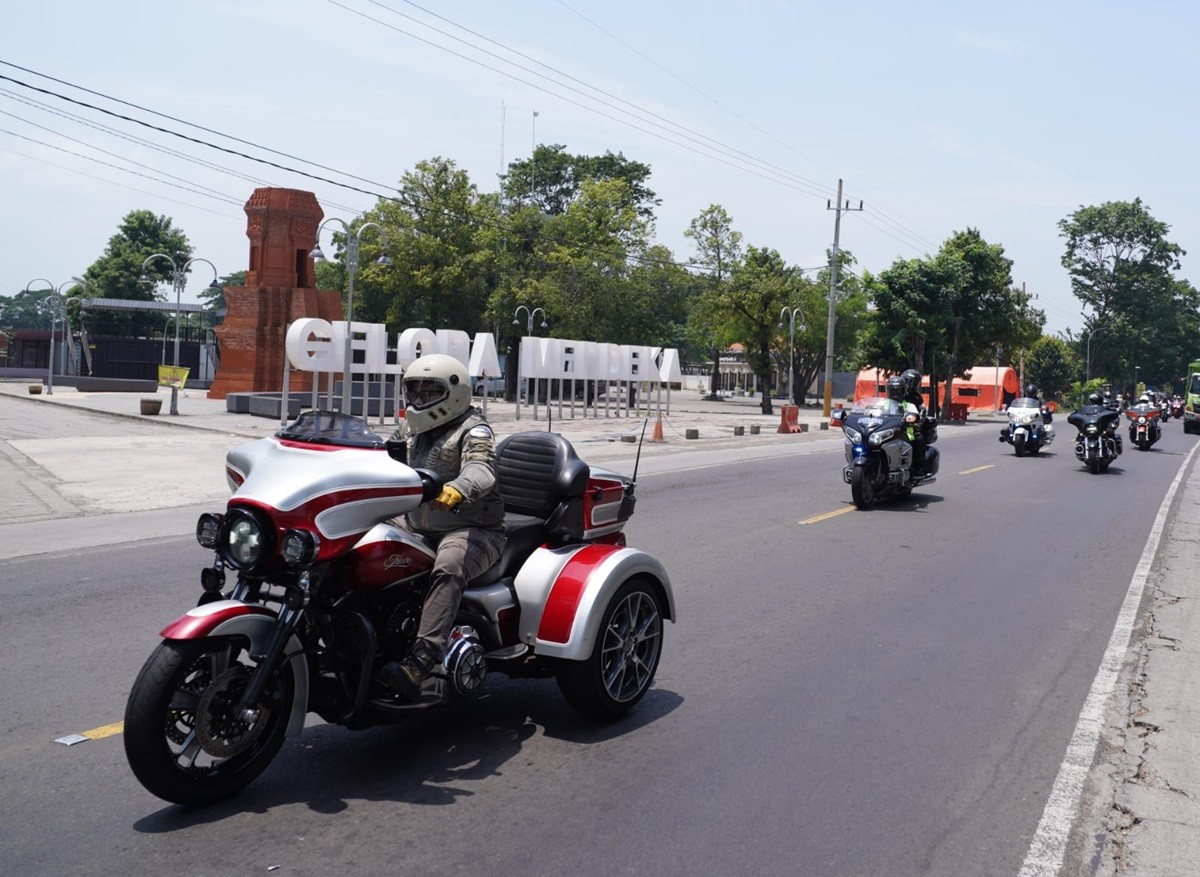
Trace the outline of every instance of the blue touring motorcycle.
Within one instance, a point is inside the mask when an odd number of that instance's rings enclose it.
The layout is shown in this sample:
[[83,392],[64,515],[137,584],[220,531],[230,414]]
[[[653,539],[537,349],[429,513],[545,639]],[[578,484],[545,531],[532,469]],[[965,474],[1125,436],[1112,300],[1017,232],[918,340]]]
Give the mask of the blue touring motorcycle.
[[[850,485],[853,500],[858,509],[869,509],[875,502],[894,497],[905,498],[917,487],[934,482],[939,466],[939,451],[931,445],[937,440],[936,423],[931,419],[905,413],[902,407],[890,398],[868,397],[856,402],[851,410],[835,412],[832,420],[843,429],[846,440],[844,445],[846,464],[843,470],[844,481]],[[906,437],[909,426],[922,430],[925,443],[925,459],[919,475],[913,471],[914,446]]]

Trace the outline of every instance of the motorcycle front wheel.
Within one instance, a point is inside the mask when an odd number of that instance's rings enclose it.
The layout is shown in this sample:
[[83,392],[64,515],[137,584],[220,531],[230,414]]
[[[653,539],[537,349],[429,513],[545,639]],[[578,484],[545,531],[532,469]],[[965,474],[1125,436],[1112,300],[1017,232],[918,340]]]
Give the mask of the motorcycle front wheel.
[[599,721],[610,721],[626,713],[646,694],[656,673],[662,648],[663,620],[658,589],[648,581],[634,578],[621,585],[608,602],[601,620],[597,642],[590,657],[583,661],[564,661],[556,675],[558,685],[569,704],[584,715]]
[[864,466],[855,466],[851,473],[851,486],[852,498],[857,508],[865,510],[871,508],[875,501],[876,494],[874,473],[870,470],[874,468],[873,464]]
[[1026,452],[1026,439],[1024,435],[1018,435],[1014,440],[1014,445],[1015,455],[1018,457],[1023,457]]
[[241,638],[214,638],[162,642],[146,661],[133,686],[126,708],[123,734],[127,758],[136,777],[149,792],[165,800],[184,805],[207,804],[232,795],[255,779],[269,764],[283,743],[295,692],[291,666],[286,663],[273,674],[260,700],[258,717],[251,725],[240,716],[239,703],[254,667]]

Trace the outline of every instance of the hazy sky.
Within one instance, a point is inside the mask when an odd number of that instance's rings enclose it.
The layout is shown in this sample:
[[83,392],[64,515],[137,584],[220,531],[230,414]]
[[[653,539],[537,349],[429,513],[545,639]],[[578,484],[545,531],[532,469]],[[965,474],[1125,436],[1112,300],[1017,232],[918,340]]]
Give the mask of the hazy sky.
[[[619,153],[652,166],[650,186],[658,195],[657,238],[685,262],[693,255],[682,230],[708,204],[723,204],[748,244],[775,248],[794,266],[818,266],[832,241],[834,214],[825,207],[841,176],[849,198],[867,208],[843,218],[841,244],[858,258],[858,270],[882,271],[896,259],[931,254],[952,232],[975,226],[1014,260],[1013,279],[1037,295],[1052,332],[1080,326],[1079,304],[1070,292],[1056,223],[1080,206],[1141,197],[1182,248],[1200,253],[1200,202],[1196,175],[1198,7],[1191,3],[1023,2],[629,2],[625,0],[421,0],[256,0],[64,2],[10,3],[0,35],[0,60],[177,118],[175,122],[0,64],[0,75],[231,149],[377,192],[424,159],[442,155],[457,162],[481,190],[494,190],[504,162],[528,156],[533,139],[583,154]],[[193,143],[0,79],[0,294],[14,295],[36,277],[63,283],[99,258],[122,217],[135,208],[168,215],[222,275],[247,268],[248,249],[242,205],[257,185],[314,190],[327,215],[348,219],[375,203],[373,197]],[[191,300],[210,279],[200,265],[186,295]]]

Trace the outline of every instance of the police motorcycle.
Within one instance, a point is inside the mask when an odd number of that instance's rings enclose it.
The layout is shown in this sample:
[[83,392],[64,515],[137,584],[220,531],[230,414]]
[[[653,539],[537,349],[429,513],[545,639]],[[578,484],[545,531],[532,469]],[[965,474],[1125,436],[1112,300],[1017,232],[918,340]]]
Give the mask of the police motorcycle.
[[[842,428],[845,436],[844,451],[847,465],[843,469],[843,480],[850,485],[853,501],[858,509],[868,509],[878,501],[893,497],[906,498],[917,487],[933,483],[939,468],[939,451],[931,445],[937,440],[936,423],[915,413],[906,413],[901,404],[886,397],[868,397],[857,401],[849,411],[840,408],[831,419]],[[922,429],[925,440],[924,466],[919,473],[914,472],[914,447],[907,437],[908,428]]]
[[1122,438],[1118,430],[1121,411],[1106,407],[1098,393],[1093,393],[1089,398],[1089,404],[1068,415],[1068,423],[1078,429],[1074,453],[1093,475],[1106,470],[1109,466],[1123,451]]
[[1151,400],[1148,394],[1143,394],[1139,399],[1138,403],[1128,408],[1125,412],[1126,416],[1129,420],[1129,436],[1131,443],[1136,445],[1140,451],[1146,451],[1161,438],[1161,427],[1159,421],[1162,414],[1161,408]]
[[357,417],[317,410],[305,413],[270,437],[241,443],[227,454],[225,472],[232,494],[223,513],[201,514],[195,536],[214,558],[201,572],[199,605],[166,625],[130,691],[124,721],[125,752],[135,776],[150,792],[168,801],[195,806],[228,797],[257,778],[312,711],[328,722],[356,729],[399,720],[418,711],[480,695],[493,670],[513,677],[554,678],[568,703],[590,718],[605,722],[626,713],[646,695],[659,666],[665,621],[677,618],[671,582],[659,560],[626,544],[624,528],[635,508],[635,478],[588,465],[560,434],[522,431],[502,439],[495,448],[497,487],[504,502],[507,543],[498,562],[467,585],[444,658],[412,701],[393,692],[376,677],[379,666],[411,654],[436,552],[423,538],[388,522],[437,497],[443,487],[435,474],[406,465],[403,442],[385,441]]
[[1012,445],[1016,456],[1021,458],[1027,453],[1034,455],[1053,442],[1054,436],[1051,413],[1036,397],[1036,388],[1031,386],[1026,389],[1027,395],[1013,400],[1009,403],[1007,411],[1009,423],[1000,430],[999,442]]

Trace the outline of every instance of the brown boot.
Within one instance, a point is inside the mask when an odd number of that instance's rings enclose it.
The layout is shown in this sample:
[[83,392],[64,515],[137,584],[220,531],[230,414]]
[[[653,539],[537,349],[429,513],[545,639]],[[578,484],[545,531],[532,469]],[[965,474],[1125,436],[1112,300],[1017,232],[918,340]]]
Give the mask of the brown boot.
[[399,661],[392,661],[383,665],[378,672],[378,678],[383,684],[407,698],[414,701],[418,698],[422,684],[432,669],[434,661],[428,646],[418,639],[411,654]]

